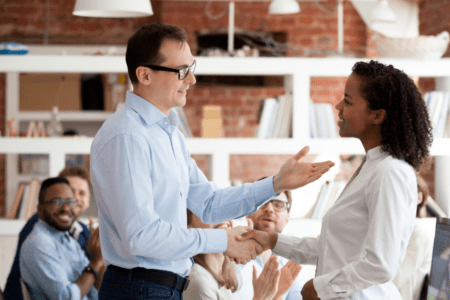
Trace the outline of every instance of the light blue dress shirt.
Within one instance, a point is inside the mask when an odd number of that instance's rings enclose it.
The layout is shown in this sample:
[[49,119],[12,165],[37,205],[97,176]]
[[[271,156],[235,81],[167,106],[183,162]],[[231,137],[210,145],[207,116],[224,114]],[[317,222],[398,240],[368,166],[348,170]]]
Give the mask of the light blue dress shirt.
[[[254,294],[253,285],[253,265],[256,268],[258,276],[260,275],[264,267],[264,263],[259,255],[257,258],[244,265],[238,265],[243,280],[241,288],[236,292],[239,298],[243,300],[246,299],[253,299]],[[302,275],[301,270],[293,285],[287,293],[283,295],[282,300],[302,300],[301,291],[306,281]],[[278,259],[280,269],[287,264],[288,260],[282,257],[277,256],[277,261]]]
[[125,105],[105,122],[95,137],[91,149],[91,179],[99,213],[100,236],[103,256],[106,265],[112,264],[128,269],[138,267],[170,271],[181,276],[187,276],[193,264],[191,257],[199,253],[213,253],[224,252],[227,247],[227,237],[224,229],[187,229],[187,207],[205,223],[213,224],[250,214],[257,210],[259,206],[276,196],[273,189],[273,176],[261,181],[241,186],[222,189],[207,180],[205,176],[190,156],[184,137],[177,127],[179,120],[175,112],[171,111],[168,117],[148,101],[128,90]]
[[[21,276],[28,286],[34,300],[53,300],[80,299],[81,295],[80,290],[76,282],[89,262],[83,250],[77,241],[69,235],[68,231],[59,231],[40,219],[39,219],[29,236],[25,240],[22,246],[20,254],[20,268]],[[97,299],[98,292],[93,285],[87,296],[83,297],[82,300]]]

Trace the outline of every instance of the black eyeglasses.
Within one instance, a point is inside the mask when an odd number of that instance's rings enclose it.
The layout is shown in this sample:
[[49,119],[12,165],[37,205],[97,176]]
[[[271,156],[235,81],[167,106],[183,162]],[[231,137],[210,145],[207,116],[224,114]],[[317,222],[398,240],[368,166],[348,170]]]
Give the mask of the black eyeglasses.
[[283,212],[290,209],[290,204],[287,202],[275,199],[272,199],[260,207],[261,209],[265,209],[268,205],[270,203],[272,203],[272,205],[275,211],[279,212]]
[[179,80],[183,80],[186,79],[190,71],[193,73],[194,73],[196,65],[196,61],[194,60],[193,64],[190,66],[180,69],[174,69],[161,66],[151,65],[144,65],[142,66],[147,67],[153,70],[161,71],[165,71],[178,73],[178,78]]
[[74,198],[69,198],[65,199],[59,198],[55,198],[53,199],[48,201],[42,204],[46,205],[59,206],[59,208],[61,208],[66,204],[73,208],[76,207],[77,203],[77,200]]

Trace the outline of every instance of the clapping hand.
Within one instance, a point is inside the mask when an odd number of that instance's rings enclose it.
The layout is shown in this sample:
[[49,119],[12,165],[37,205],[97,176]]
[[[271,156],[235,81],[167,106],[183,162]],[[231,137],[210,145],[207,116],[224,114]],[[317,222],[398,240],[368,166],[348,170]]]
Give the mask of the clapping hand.
[[285,266],[284,265],[281,269],[281,274],[278,286],[278,290],[274,298],[272,299],[282,299],[282,296],[288,292],[290,290],[299,274],[302,268],[302,266],[291,261],[288,261]]
[[276,256],[272,256],[267,262],[258,278],[255,266],[253,266],[253,285],[254,295],[253,300],[272,300],[277,292],[281,273],[279,269],[278,270],[279,265]]
[[301,160],[309,153],[309,146],[306,146],[297,153],[297,154],[288,159],[282,166],[279,172],[273,177],[273,187],[276,194],[288,190],[296,189],[312,182],[318,179],[332,167],[334,166],[334,163],[330,161],[315,163],[308,163]]

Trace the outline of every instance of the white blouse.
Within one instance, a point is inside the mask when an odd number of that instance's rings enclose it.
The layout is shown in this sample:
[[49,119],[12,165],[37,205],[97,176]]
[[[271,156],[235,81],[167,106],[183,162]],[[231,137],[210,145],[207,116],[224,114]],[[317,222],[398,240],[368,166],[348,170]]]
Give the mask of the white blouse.
[[392,281],[404,257],[410,236],[413,230],[417,203],[417,182],[413,168],[405,162],[394,158],[381,150],[380,146],[368,151],[365,162],[359,173],[339,197],[323,218],[320,238],[300,238],[285,236],[280,233],[273,253],[302,264],[316,264],[316,276],[313,283],[320,299],[373,299],[400,300],[401,296]]
[[190,282],[188,287],[183,294],[183,299],[186,300],[240,300],[236,293],[232,293],[231,290],[227,289],[224,287],[219,288],[219,285],[216,279],[205,268],[198,264],[194,264],[189,274]]

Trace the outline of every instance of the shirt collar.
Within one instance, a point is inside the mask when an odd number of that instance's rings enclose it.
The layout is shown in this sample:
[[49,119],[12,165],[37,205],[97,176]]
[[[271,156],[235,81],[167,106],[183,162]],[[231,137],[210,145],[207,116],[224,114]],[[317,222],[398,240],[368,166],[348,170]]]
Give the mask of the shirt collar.
[[151,103],[143,98],[135,94],[131,91],[127,91],[125,106],[129,107],[138,113],[141,117],[148,125],[152,125],[154,123],[163,124],[167,119],[171,126],[177,126],[179,120],[176,113],[171,110],[168,117],[163,113],[155,106]]
[[41,226],[42,227],[47,230],[50,234],[56,238],[61,240],[62,243],[64,240],[64,238],[70,239],[69,231],[60,231],[56,229],[52,226],[47,223],[41,219],[38,219],[37,225]]
[[78,240],[79,237],[81,232],[83,231],[83,227],[81,225],[78,221],[75,221],[71,229],[70,228],[70,233],[73,237],[74,239]]
[[382,152],[381,146],[377,146],[377,147],[370,149],[366,154],[366,159],[367,161],[376,160],[376,159],[384,157],[389,155],[389,154],[383,151]]

